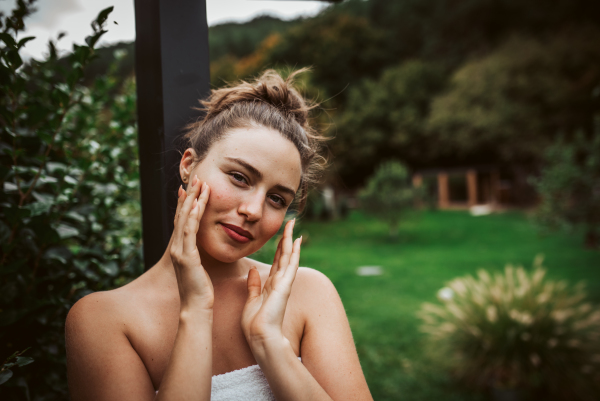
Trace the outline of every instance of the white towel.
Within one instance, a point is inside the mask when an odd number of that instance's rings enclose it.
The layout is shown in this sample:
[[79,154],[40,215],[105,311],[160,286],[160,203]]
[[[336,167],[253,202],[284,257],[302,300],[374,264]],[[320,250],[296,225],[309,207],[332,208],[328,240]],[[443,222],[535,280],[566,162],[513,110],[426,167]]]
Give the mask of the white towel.
[[270,388],[266,378],[258,364],[237,370],[218,375],[212,376],[211,401],[275,401],[275,398]]
[[275,401],[275,398],[259,365],[254,365],[245,368],[214,376],[212,378],[211,401]]

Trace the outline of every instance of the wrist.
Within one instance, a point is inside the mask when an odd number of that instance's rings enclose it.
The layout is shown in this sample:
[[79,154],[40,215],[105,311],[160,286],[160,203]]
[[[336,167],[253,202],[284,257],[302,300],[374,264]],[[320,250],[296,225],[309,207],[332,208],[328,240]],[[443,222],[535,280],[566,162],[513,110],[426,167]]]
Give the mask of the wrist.
[[292,350],[291,344],[287,338],[281,334],[282,335],[268,336],[263,336],[251,338],[248,342],[252,352],[258,362],[263,359],[267,358],[271,355],[279,355],[288,350]]
[[201,323],[212,323],[213,319],[213,311],[212,307],[196,306],[183,305],[180,307],[179,320],[180,324],[192,324],[196,322]]
[[195,313],[197,312],[208,311],[212,312],[214,304],[214,296],[189,296],[185,297],[180,297],[180,311],[190,311]]

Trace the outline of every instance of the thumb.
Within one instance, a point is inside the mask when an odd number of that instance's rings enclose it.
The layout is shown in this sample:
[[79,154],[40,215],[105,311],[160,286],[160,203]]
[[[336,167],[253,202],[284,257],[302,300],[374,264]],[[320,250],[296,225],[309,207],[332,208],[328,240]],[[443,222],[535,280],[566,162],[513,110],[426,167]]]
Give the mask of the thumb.
[[250,270],[248,274],[247,284],[248,294],[248,301],[252,300],[260,296],[261,292],[261,281],[260,276],[255,266],[253,266]]

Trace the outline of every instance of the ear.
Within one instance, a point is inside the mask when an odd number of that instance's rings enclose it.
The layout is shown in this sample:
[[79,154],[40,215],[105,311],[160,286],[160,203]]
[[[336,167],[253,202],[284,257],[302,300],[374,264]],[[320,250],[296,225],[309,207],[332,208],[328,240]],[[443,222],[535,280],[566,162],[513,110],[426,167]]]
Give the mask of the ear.
[[179,170],[182,181],[189,183],[189,179],[192,172],[194,166],[194,162],[196,159],[196,152],[191,148],[187,148],[183,154],[180,163]]

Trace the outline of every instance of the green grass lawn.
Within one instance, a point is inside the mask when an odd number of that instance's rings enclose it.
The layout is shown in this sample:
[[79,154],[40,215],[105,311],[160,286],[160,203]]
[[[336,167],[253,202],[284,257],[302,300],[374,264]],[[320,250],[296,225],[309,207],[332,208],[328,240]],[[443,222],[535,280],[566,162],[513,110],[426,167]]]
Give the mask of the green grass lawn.
[[[323,272],[333,281],[344,303],[366,377],[375,400],[472,400],[485,398],[457,385],[432,358],[423,334],[419,330],[420,323],[415,314],[423,302],[436,300],[436,292],[454,277],[475,273],[480,267],[493,271],[502,269],[506,263],[520,264],[529,269],[536,254],[544,254],[549,277],[565,279],[573,283],[584,280],[588,283],[588,291],[592,300],[600,304],[600,252],[583,249],[582,235],[560,233],[544,236],[539,235],[532,223],[523,213],[514,212],[474,217],[465,212],[451,211],[431,211],[412,216],[401,224],[399,239],[393,243],[388,238],[388,228],[386,224],[354,212],[348,219],[334,222],[303,222],[297,226],[296,235],[308,234],[309,240],[302,250],[301,265],[312,267]],[[363,277],[356,275],[356,268],[365,265],[383,266],[384,274],[380,276]]]

